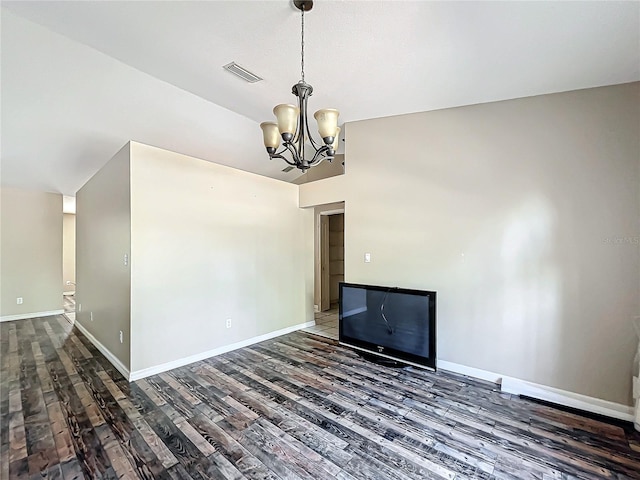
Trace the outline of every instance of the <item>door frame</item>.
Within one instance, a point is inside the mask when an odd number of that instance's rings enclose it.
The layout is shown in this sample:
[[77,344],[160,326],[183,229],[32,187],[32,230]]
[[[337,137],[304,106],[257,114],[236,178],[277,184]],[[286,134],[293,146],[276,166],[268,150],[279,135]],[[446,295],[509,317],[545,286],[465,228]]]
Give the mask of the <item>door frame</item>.
[[318,307],[319,311],[327,311],[330,307],[330,281],[329,258],[329,216],[339,214],[345,214],[344,206],[340,208],[334,208],[324,211],[320,211],[317,219],[318,245],[316,263],[316,280],[319,284],[319,302]]

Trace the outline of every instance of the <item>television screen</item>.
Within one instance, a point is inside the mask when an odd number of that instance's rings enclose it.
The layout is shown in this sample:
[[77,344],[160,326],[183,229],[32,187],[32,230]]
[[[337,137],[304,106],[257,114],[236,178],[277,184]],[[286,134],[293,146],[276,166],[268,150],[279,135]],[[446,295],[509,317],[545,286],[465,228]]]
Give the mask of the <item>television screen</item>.
[[436,368],[435,336],[436,328],[436,292],[377,286],[341,283],[339,299],[339,339],[341,343],[380,356],[424,367]]

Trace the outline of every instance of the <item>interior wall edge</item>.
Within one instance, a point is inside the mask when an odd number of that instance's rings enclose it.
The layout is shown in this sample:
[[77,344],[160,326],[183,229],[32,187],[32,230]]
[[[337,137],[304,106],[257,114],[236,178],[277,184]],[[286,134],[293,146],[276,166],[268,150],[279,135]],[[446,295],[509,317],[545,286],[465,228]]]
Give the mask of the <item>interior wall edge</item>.
[[130,380],[130,373],[129,371],[122,361],[107,348],[80,323],[77,320],[73,325],[79,329],[85,336],[105,357],[125,378],[125,379]]

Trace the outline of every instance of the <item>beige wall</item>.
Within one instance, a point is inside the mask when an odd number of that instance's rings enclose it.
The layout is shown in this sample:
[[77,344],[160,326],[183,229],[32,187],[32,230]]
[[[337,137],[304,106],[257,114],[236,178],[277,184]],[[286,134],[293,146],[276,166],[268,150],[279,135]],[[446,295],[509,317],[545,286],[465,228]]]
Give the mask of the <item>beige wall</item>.
[[347,192],[348,180],[345,175],[341,175],[317,181],[303,184],[299,186],[299,204],[300,208],[315,207],[320,205],[344,202]]
[[[195,355],[280,329],[313,320],[313,211],[298,209],[298,186],[144,145],[132,143],[131,179],[132,271],[132,371],[138,371]],[[232,318],[232,327],[227,329],[224,322]]]
[[[346,281],[428,289],[438,291],[438,358],[581,394],[630,405],[631,399],[631,368],[636,340],[630,319],[640,311],[640,254],[637,240],[640,236],[640,84],[636,83],[351,123],[347,125],[347,174],[299,187],[301,207],[345,199],[348,206],[345,229]],[[363,253],[371,252],[371,263],[363,263]]]
[[[61,286],[62,280],[62,198],[60,194],[29,191],[3,187],[0,191],[1,215],[1,262],[0,273],[1,291],[0,316],[5,317],[35,313],[58,311],[62,309],[63,300]],[[23,298],[23,305],[16,304],[17,296]]]
[[[76,235],[76,321],[85,328],[126,367],[130,369],[130,266],[124,264],[124,255],[130,255],[130,154],[128,143],[77,192]],[[119,330],[123,330],[123,344],[119,340]]]
[[[62,291],[65,292],[75,291],[75,214],[63,214],[63,280]],[[67,281],[72,282],[71,285],[67,285]]]

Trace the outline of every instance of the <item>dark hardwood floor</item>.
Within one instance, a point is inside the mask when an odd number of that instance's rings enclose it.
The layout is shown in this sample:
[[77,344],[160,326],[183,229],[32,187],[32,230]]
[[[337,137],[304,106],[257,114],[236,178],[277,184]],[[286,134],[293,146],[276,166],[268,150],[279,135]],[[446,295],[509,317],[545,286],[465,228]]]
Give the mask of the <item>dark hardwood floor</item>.
[[328,339],[297,332],[129,384],[80,332],[59,316],[0,323],[1,370],[1,429],[0,474],[2,479],[142,478],[183,479],[371,479],[470,478],[565,479],[640,478],[640,435],[629,427],[594,420],[500,393],[494,385],[443,372],[434,373],[413,368],[391,369],[370,363]]

